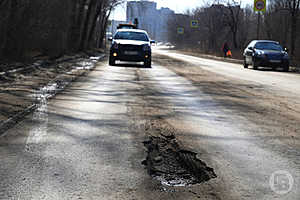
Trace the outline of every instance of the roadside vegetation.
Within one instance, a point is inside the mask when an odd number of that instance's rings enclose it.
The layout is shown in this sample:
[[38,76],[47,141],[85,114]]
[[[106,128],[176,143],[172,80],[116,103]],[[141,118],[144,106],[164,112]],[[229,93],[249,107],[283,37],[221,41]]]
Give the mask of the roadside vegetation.
[[[217,1],[207,0],[204,6],[196,8],[192,11],[187,11],[186,14],[178,15],[169,21],[168,33],[170,42],[180,49],[191,50],[195,52],[196,49],[199,53],[212,54],[222,56],[222,45],[227,42],[233,54],[233,58],[242,58],[242,53],[244,49],[251,40],[258,39],[262,39],[275,40],[280,42],[282,46],[287,47],[294,64],[300,64],[300,22],[299,18],[300,12],[300,0],[267,0],[267,12],[258,14],[253,9],[253,5],[243,5],[241,1],[230,0],[228,1]],[[191,20],[198,20],[199,24],[197,28],[191,28]],[[184,28],[184,34],[178,34],[178,27]]]
[[29,60],[37,56],[41,56],[58,57],[69,52],[75,52],[82,51],[93,48],[100,48],[102,47],[109,16],[114,7],[123,2],[120,0],[42,0],[0,0],[0,64],[9,61],[20,61]]

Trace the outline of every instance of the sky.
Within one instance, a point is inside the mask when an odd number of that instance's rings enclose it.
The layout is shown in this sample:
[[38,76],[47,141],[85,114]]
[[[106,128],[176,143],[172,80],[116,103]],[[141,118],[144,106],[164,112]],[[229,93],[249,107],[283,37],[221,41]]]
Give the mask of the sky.
[[[157,2],[157,7],[158,9],[162,7],[167,7],[173,10],[177,13],[182,13],[187,10],[189,9],[193,9],[200,6],[204,4],[203,2],[208,1],[206,0],[148,0],[151,1]],[[126,4],[124,5],[122,5],[115,9],[116,10],[112,13],[111,18],[117,20],[126,20]],[[238,0],[238,2],[241,1],[243,7],[247,4],[253,4],[254,0]]]

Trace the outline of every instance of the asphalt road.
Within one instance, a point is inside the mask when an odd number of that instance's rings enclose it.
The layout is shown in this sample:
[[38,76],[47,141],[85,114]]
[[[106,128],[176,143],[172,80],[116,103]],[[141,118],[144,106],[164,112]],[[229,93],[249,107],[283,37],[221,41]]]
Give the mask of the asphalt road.
[[183,61],[196,64],[200,66],[204,69],[216,73],[236,79],[239,79],[244,81],[253,82],[276,88],[279,90],[294,94],[300,97],[300,88],[298,87],[299,81],[299,74],[285,73],[279,73],[275,71],[261,69],[257,71],[253,70],[249,70],[245,71],[245,69],[239,64],[237,64],[208,59],[203,58],[199,58],[192,56],[177,53],[170,50],[162,50],[158,48],[156,51],[156,53],[169,56],[173,58],[179,59]]
[[[300,99],[299,86],[300,78],[299,74],[276,72],[265,70],[254,71],[256,70],[243,69],[241,65],[216,61],[175,53],[171,51],[157,51],[158,54],[166,55],[171,58],[191,64],[230,80],[239,81],[239,89],[244,91],[246,86],[252,88],[258,87],[263,92],[278,95],[278,99],[266,98],[260,93],[251,96],[250,89],[245,97],[240,90],[237,98],[248,98],[248,105],[240,106],[231,105],[226,101],[214,99],[215,90],[221,89],[217,83],[214,87],[207,87],[204,92],[194,85],[200,85],[208,81],[203,77],[189,78],[200,74],[190,74],[194,71],[177,69],[171,65],[167,68],[173,70],[178,74],[186,74],[184,78],[173,77],[169,80],[159,78],[159,74],[167,74],[163,70],[155,75],[159,90],[176,91],[177,96],[166,97],[173,105],[178,107],[178,113],[173,119],[169,118],[167,121],[180,132],[181,141],[195,149],[214,167],[221,180],[218,184],[225,184],[225,190],[230,192],[230,196],[226,191],[220,199],[299,199],[300,162],[298,160],[300,155],[299,140],[299,106]],[[257,104],[258,109],[266,109],[259,107],[257,97],[261,99],[274,110],[271,114],[276,115],[276,108],[285,114],[290,111],[284,107],[287,100],[290,106],[295,108],[291,121],[295,121],[294,129],[288,129],[285,124],[289,119],[275,121],[276,126],[273,126],[271,116],[258,117],[256,121],[248,118],[252,109],[246,108]],[[294,178],[287,181],[280,179],[276,171],[285,171]],[[281,187],[293,187],[288,194],[277,194],[284,191],[280,191],[280,181],[289,183]],[[277,176],[279,184],[274,186],[271,177]],[[208,75],[208,79],[217,82],[217,78]],[[232,91],[228,91],[224,96],[231,96]],[[277,99],[279,105],[271,106]],[[235,102],[240,104],[243,100]],[[210,88],[213,92],[207,92]],[[222,85],[227,83],[221,81]],[[271,189],[273,185],[275,192]],[[259,121],[265,125],[263,127]]]
[[[101,62],[87,77],[82,77],[70,87],[50,101],[42,103],[39,109],[5,134],[0,140],[0,177],[0,199],[232,199],[300,199],[299,129],[295,129],[299,123],[297,116],[294,117],[294,131],[286,133],[284,125],[278,124],[281,129],[275,130],[266,118],[263,125],[245,117],[245,109],[238,110],[219,100],[194,82],[189,76],[180,75],[170,63],[154,59],[154,66],[150,69],[142,68],[136,65],[121,65],[113,67]],[[147,139],[145,124],[154,119],[160,121],[175,129],[179,141],[197,153],[199,158],[213,168],[218,177],[207,182],[192,186],[172,187],[162,184],[156,179],[151,178],[141,163],[147,156],[142,142]],[[264,89],[284,96],[290,102],[297,102],[300,93],[299,88],[300,76],[292,74],[277,72],[245,70],[239,65],[181,55],[157,50],[158,54],[164,54],[182,60],[181,68],[190,65],[231,80],[243,82],[243,86],[256,84],[263,85]],[[286,174],[274,173],[279,170],[287,171],[291,178]],[[290,133],[294,142],[290,146]],[[205,78],[199,75],[199,82]],[[253,101],[254,98],[249,97],[249,101]]]

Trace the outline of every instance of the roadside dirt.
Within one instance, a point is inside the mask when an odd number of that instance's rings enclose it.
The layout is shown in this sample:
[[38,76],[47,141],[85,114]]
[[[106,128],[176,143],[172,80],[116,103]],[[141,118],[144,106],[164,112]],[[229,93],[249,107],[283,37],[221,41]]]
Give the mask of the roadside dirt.
[[234,79],[216,74],[202,69],[198,66],[187,63],[166,56],[158,55],[154,55],[154,62],[164,66],[177,74],[186,78],[202,91],[210,95],[215,100],[226,107],[230,108],[229,112],[233,112],[238,113],[238,116],[245,118],[261,127],[264,131],[259,131],[264,135],[259,135],[255,132],[253,132],[254,136],[260,137],[263,139],[272,139],[274,140],[279,139],[284,142],[295,147],[299,145],[300,125],[300,97],[278,91],[274,91],[272,88],[264,87],[263,85],[252,83],[246,83],[240,80]]
[[39,62],[34,63],[30,66],[20,67],[19,66],[14,70],[11,66],[9,71],[4,72],[0,74],[0,135],[17,122],[22,119],[22,117],[36,108],[39,103],[41,95],[48,95],[50,96],[70,82],[79,76],[90,70],[95,64],[95,63],[102,55],[96,53],[93,57],[85,55],[69,57],[68,59],[64,58],[58,59],[50,64],[46,64]]
[[[190,49],[173,49],[174,53],[175,52],[178,53],[182,53],[182,54],[194,56],[202,58],[211,59],[221,61],[228,62],[232,63],[243,64],[243,61],[241,57],[235,58],[225,58],[219,55],[206,54],[202,53],[198,50]],[[167,50],[173,50],[171,49],[170,49]]]

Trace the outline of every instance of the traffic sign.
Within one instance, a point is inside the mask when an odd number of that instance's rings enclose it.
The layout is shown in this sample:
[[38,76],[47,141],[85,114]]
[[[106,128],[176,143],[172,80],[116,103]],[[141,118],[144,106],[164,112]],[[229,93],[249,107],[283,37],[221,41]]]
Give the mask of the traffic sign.
[[254,11],[257,11],[266,12],[266,0],[254,0]]
[[191,20],[191,27],[194,28],[198,28],[199,24],[198,20]]
[[178,27],[177,29],[177,33],[180,34],[184,34],[184,28],[182,27]]

